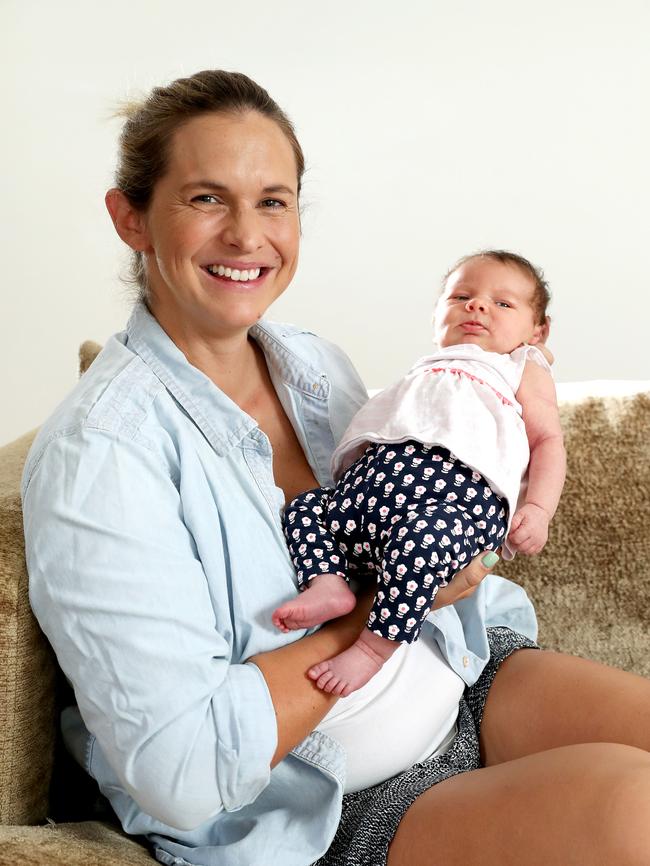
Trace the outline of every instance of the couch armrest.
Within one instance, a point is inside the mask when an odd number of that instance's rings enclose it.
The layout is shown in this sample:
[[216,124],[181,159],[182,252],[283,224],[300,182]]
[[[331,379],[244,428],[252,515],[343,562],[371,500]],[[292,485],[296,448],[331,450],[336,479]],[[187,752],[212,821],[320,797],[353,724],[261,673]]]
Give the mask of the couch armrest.
[[29,434],[0,449],[0,657],[2,661],[0,668],[0,824],[35,823],[46,817],[56,731],[55,686],[55,663],[53,655],[29,608],[27,574],[25,566],[20,487],[22,467],[34,434]]

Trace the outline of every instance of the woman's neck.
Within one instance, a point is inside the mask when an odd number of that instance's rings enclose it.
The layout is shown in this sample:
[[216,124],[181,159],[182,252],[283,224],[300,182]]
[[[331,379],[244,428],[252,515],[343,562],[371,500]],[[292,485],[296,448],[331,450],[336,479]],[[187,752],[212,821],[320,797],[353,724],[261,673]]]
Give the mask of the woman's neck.
[[199,369],[215,383],[226,395],[243,408],[259,389],[262,379],[261,366],[265,363],[261,352],[251,337],[245,335],[227,340],[193,341],[190,345],[179,346],[190,363]]

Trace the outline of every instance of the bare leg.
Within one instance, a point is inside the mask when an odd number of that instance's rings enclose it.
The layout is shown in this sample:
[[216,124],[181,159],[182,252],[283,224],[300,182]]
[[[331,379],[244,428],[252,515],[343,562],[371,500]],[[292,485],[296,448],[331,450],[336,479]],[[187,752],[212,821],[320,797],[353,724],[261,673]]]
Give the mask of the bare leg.
[[648,816],[650,786],[650,681],[583,659],[555,653],[523,650],[513,653],[500,667],[487,698],[481,730],[481,745],[485,767],[440,783],[417,799],[404,816],[390,849],[388,866],[429,866],[438,861],[449,866],[484,866],[527,863],[549,866],[641,866],[650,862],[650,824]]
[[272,616],[273,623],[283,632],[304,628],[308,628],[349,613],[355,606],[357,599],[342,576],[330,574],[316,575],[310,582],[309,586],[294,599],[282,605],[275,610]]
[[318,664],[308,670],[308,676],[315,681],[317,686],[324,691],[345,697],[366,684],[379,670],[401,644],[382,637],[365,628],[355,643],[348,649],[336,656]]
[[650,823],[647,816],[650,799],[650,756],[641,750],[613,744],[600,743],[563,747],[463,774],[434,786],[418,798],[404,816],[389,849],[388,866],[522,866],[638,866],[650,863]]
[[597,742],[621,743],[650,751],[650,680],[581,658],[547,651],[521,650],[514,653],[501,665],[488,694],[481,731],[482,763],[489,765],[560,746],[578,743]]

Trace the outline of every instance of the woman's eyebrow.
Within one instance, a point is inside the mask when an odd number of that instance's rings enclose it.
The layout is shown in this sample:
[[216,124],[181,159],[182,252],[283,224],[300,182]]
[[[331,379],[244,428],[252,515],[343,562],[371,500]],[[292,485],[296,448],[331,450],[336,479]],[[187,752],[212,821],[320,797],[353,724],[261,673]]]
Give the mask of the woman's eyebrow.
[[280,184],[266,187],[261,191],[265,194],[280,193],[294,195],[296,191],[285,185]]
[[[196,188],[218,192],[228,192],[230,188],[226,185],[212,180],[203,179],[199,179],[188,182],[182,186],[181,191],[186,192]],[[264,195],[283,193],[281,194],[296,196],[296,191],[287,186],[282,184],[276,184],[264,187],[260,192]]]
[[180,190],[184,192],[196,188],[208,189],[214,191],[226,191],[229,189],[226,185],[213,181],[205,179],[197,179],[184,184]]

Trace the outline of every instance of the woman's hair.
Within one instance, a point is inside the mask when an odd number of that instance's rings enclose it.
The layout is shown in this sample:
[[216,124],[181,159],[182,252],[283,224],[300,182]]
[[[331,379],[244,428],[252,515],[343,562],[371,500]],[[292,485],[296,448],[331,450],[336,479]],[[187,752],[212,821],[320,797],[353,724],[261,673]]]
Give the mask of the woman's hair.
[[[204,70],[189,77],[176,80],[167,86],[154,88],[144,100],[126,103],[118,113],[126,118],[119,141],[118,160],[114,184],[126,197],[132,206],[144,212],[150,203],[155,186],[167,170],[172,135],[184,124],[195,117],[207,113],[219,112],[236,114],[254,111],[275,122],[287,138],[295,156],[299,195],[305,167],[304,156],[291,121],[264,89],[244,74],[219,70]],[[148,287],[142,252],[133,251],[131,264],[130,281],[136,284],[140,298],[146,297]]]
[[544,278],[544,274],[542,269],[532,264],[529,260],[518,254],[504,250],[484,250],[462,257],[449,269],[443,278],[441,288],[444,293],[449,278],[463,265],[476,259],[483,258],[498,262],[502,264],[508,264],[516,267],[533,281],[533,290],[532,305],[536,319],[536,324],[544,324],[547,307],[550,301],[550,293],[548,283]]

